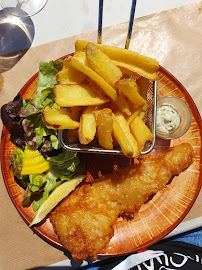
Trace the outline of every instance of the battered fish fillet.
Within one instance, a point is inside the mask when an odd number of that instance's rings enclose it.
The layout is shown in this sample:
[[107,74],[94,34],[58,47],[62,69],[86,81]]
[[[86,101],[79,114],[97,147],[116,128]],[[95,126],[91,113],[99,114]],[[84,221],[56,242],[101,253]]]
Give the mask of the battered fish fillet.
[[166,152],[155,158],[149,157],[143,160],[137,165],[133,165],[119,170],[102,177],[92,183],[85,184],[79,187],[61,202],[51,213],[50,218],[52,224],[61,241],[62,245],[71,252],[72,256],[75,261],[81,261],[90,256],[92,260],[96,260],[98,252],[110,241],[114,233],[113,227],[118,217],[124,214],[130,214],[138,210],[141,206],[150,196],[163,188],[172,176],[180,173],[189,166],[192,162],[193,153],[190,144],[182,144],[168,149]]

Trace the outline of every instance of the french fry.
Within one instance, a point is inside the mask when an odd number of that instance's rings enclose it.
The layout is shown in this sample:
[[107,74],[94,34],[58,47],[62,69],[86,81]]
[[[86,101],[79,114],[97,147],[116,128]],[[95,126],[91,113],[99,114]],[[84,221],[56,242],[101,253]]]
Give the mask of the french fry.
[[67,57],[64,60],[62,70],[58,72],[56,77],[58,84],[54,86],[54,91],[56,99],[56,104],[62,107],[68,107],[70,108],[54,109],[47,107],[42,111],[42,116],[45,123],[49,128],[64,129],[68,129],[67,136],[69,142],[74,142],[79,141],[81,144],[95,146],[99,143],[102,148],[111,150],[115,147],[120,147],[124,155],[130,158],[138,157],[143,149],[144,145],[147,140],[153,140],[153,135],[143,120],[147,106],[147,94],[149,86],[149,80],[156,80],[159,63],[150,58],[131,51],[114,47],[79,40],[75,42],[76,49],[75,54]]
[[[138,53],[128,50],[120,48],[105,45],[101,44],[96,44],[96,46],[100,49],[106,54],[107,54],[110,59],[113,60],[116,65],[119,66],[123,67],[136,73],[144,77],[152,80],[156,80],[157,78],[157,73],[159,66],[158,62],[155,60],[151,58],[141,55]],[[86,46],[88,42],[80,40],[77,40],[75,44],[76,51],[84,51],[86,50]]]
[[80,143],[85,145],[90,143],[94,139],[96,132],[96,126],[97,126],[95,118],[93,111],[94,111],[94,107],[92,106],[88,106],[83,112],[80,118],[80,122],[78,131],[78,135]]
[[81,40],[76,40],[75,45],[75,51],[78,52],[82,51],[85,52],[86,50],[86,45],[89,43],[87,41]]
[[143,105],[142,104],[141,109],[142,111],[146,111],[147,107],[147,103]]
[[[119,68],[121,67],[125,69],[125,74],[126,73],[130,73],[132,75],[139,74],[137,75],[142,76],[148,79],[155,81],[157,78],[157,72],[149,72],[149,70],[144,71],[144,67],[139,67],[134,64],[136,63],[132,64],[125,62],[123,62],[115,60],[112,60],[114,64],[116,64]],[[126,70],[127,70],[129,71],[126,72]],[[146,65],[145,66],[146,68]]]
[[106,82],[103,78],[90,68],[89,67],[78,60],[73,56],[71,59],[70,64],[71,66],[80,71],[89,77],[99,85],[103,90],[106,94],[108,96],[113,100],[116,100],[117,96],[116,90]]
[[120,69],[116,66],[108,56],[104,53],[93,43],[88,43],[86,47],[86,52],[88,63],[89,63],[91,68],[104,79],[111,85],[114,86],[117,81],[122,77],[122,73]]
[[122,94],[123,93],[119,91],[118,94],[116,102],[118,108],[127,115],[129,116],[131,115],[131,111],[128,103],[126,97]]
[[143,106],[137,106],[130,102],[129,101],[129,105],[132,113],[129,117],[126,117],[127,123],[130,125],[135,118],[136,116],[140,116],[143,119],[146,113],[147,112],[145,112],[147,108],[147,104],[141,105]]
[[112,150],[113,148],[113,141],[112,137],[113,125],[113,121],[112,112],[110,109],[106,108],[104,109],[99,111],[97,117],[97,133],[98,141],[101,147]]
[[47,127],[58,129],[75,129],[79,127],[79,122],[72,120],[70,116],[69,110],[65,108],[57,109],[52,109],[48,106],[43,109],[42,112],[42,118]]
[[[86,79],[86,75],[77,70],[72,67],[71,67],[69,63],[72,57],[70,55],[66,57],[63,62],[63,69],[56,74],[56,79],[58,84],[77,84],[84,82]],[[79,60],[87,63],[87,61],[85,53],[80,52],[78,53],[77,53],[75,57],[77,57]]]
[[97,106],[94,111],[94,114],[97,122],[97,117],[100,112],[103,111],[105,114],[110,115],[111,115],[112,111],[110,108],[104,107],[101,105],[102,106]]
[[83,106],[73,106],[75,107],[71,107],[67,108],[69,109],[70,116],[73,120],[78,121],[79,121],[81,113],[81,111],[85,109],[87,107]]
[[136,117],[137,117],[141,110],[141,107],[139,107],[134,111],[133,112],[127,119],[127,122],[129,126]]
[[134,104],[129,100],[127,100],[130,108],[131,113],[133,114],[133,112],[134,112],[140,108],[142,106],[138,106]]
[[[88,64],[87,57],[85,52],[76,52],[73,57],[75,58],[73,59],[76,59],[82,63],[87,66],[90,66]],[[70,62],[72,58],[69,59],[69,65],[70,63]]]
[[69,68],[63,69],[56,74],[56,79],[58,84],[78,84],[84,82],[86,79],[86,75],[77,70],[70,66]]
[[97,95],[101,97],[102,98],[107,98],[108,97],[99,85],[97,85],[97,83],[88,77],[87,76],[87,80],[94,90],[96,91]]
[[109,98],[103,98],[99,97],[94,89],[88,84],[79,84],[75,85],[56,85],[54,88],[54,92],[56,97],[56,101],[57,105],[64,107],[81,106],[87,106],[98,105],[103,104],[109,101]]
[[125,155],[130,158],[131,158],[139,156],[140,152],[136,141],[134,137],[130,131],[129,125],[127,123],[122,113],[118,112],[114,115],[113,128],[113,133],[117,141],[120,146],[123,153]]
[[139,74],[136,73],[131,71],[132,70],[129,70],[123,67],[119,66],[119,69],[122,71],[123,77],[132,77],[130,76],[135,77],[139,77]]
[[142,119],[138,116],[131,122],[130,127],[131,132],[135,138],[138,144],[138,147],[142,150],[144,146],[146,141],[151,140],[149,141],[153,141],[154,137],[150,130],[146,125]]
[[140,91],[141,96],[146,100],[147,100],[147,96],[149,85],[149,80],[147,78],[141,77],[142,78],[138,78],[136,81],[137,85],[138,84]]
[[145,104],[146,102],[146,100],[142,98],[140,94],[139,93],[139,87],[135,81],[136,80],[130,79],[121,79],[116,83],[116,87],[134,104],[138,106],[141,106]]
[[69,66],[69,60],[70,60],[72,56],[70,55],[69,55],[64,59],[63,64],[62,70],[63,68],[63,70],[69,68],[70,64]]
[[63,69],[56,74],[56,79],[58,84],[68,84],[70,81],[71,83],[72,84],[77,82],[71,82],[69,79],[69,74],[68,76],[69,71],[69,67],[68,69]]
[[146,112],[141,110],[138,114],[138,116],[142,119],[144,119],[146,113],[144,113]]

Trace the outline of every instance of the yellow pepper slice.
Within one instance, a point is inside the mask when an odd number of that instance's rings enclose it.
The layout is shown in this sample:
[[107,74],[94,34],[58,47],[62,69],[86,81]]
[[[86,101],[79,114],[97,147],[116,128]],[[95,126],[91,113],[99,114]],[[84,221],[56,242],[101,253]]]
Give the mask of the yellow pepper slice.
[[39,174],[44,172],[48,170],[50,167],[49,163],[48,163],[38,150],[34,150],[27,145],[24,152],[24,158],[21,172],[21,176],[22,175]]

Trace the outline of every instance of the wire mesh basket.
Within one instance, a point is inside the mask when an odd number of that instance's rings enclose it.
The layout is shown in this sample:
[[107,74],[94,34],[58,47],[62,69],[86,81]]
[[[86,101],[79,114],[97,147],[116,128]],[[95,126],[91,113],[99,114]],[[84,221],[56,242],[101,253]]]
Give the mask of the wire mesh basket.
[[[157,81],[151,81],[150,79],[147,94],[147,106],[146,113],[144,119],[145,124],[148,126],[154,137],[153,141],[147,141],[145,144],[141,154],[142,155],[148,154],[154,147],[156,139],[156,121],[157,99]],[[123,155],[123,153],[120,148],[121,147],[116,147],[112,150],[103,149],[98,143],[94,144],[82,145],[79,141],[73,142],[68,141],[68,130],[59,130],[58,133],[59,142],[63,148],[70,151],[81,152],[91,153],[104,154],[108,154]],[[134,15],[135,11],[136,4],[136,0],[133,0],[132,3],[129,24],[128,31],[125,45],[125,49],[128,49],[131,37],[132,32]],[[103,4],[103,0],[99,0],[98,35],[98,43],[101,43],[102,29],[102,22]]]
[[[148,154],[154,147],[156,139],[156,119],[157,97],[157,81],[150,81],[149,84],[147,95],[147,108],[144,120],[147,126],[148,126],[154,137],[154,141],[148,141],[146,142],[142,151],[141,154],[142,155]],[[93,145],[90,144],[86,145],[82,145],[79,141],[73,142],[69,142],[68,139],[68,130],[59,130],[58,133],[59,142],[63,148],[70,151],[83,152],[102,154],[113,154],[124,155],[119,147],[114,147],[114,149],[112,150],[103,149],[99,144]]]

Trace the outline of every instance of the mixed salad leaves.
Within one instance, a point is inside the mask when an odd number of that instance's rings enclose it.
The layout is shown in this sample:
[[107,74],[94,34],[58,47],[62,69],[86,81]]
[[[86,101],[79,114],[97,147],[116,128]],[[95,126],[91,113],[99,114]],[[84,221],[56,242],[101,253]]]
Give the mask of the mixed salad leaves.
[[[9,167],[11,171],[13,171],[16,181],[26,190],[22,204],[25,206],[32,204],[33,210],[36,211],[44,202],[52,191],[62,183],[67,180],[69,180],[77,174],[83,172],[85,165],[80,159],[78,153],[65,150],[61,147],[57,137],[57,129],[47,128],[43,121],[41,112],[47,105],[53,108],[59,108],[55,101],[55,96],[52,88],[57,84],[56,75],[62,68],[63,60],[60,60],[55,62],[40,62],[39,69],[37,87],[37,92],[34,98],[25,100],[18,94],[14,99],[14,100],[2,106],[1,113],[2,122],[9,132],[11,142],[17,146],[14,151],[9,155],[10,163]],[[38,151],[49,164],[49,169],[42,173],[36,174],[22,175],[21,173],[24,157],[26,147]]]

